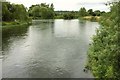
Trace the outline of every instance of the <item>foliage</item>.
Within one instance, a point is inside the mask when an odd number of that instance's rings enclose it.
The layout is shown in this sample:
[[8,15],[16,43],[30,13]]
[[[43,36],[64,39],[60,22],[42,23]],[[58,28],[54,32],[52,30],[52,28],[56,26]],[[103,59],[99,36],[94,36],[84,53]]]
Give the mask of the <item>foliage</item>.
[[29,20],[28,14],[26,10],[26,9],[23,4],[11,4],[8,2],[2,2],[2,20],[5,21],[25,21]]
[[78,11],[55,11],[55,18],[60,19],[74,19],[78,18]]
[[104,11],[97,10],[93,11],[93,9],[89,9],[88,11],[83,7],[84,8],[80,8],[79,13],[80,18],[81,17],[88,16],[100,16],[104,14],[106,12]]
[[107,12],[104,11],[97,10],[93,11],[92,9],[89,9],[88,12],[89,15],[94,16],[101,16]]
[[101,14],[100,10],[95,10],[97,11],[94,11],[95,16],[100,16]]
[[89,9],[88,12],[89,15],[93,15],[94,13],[92,9]]
[[119,30],[120,30],[120,2],[116,2],[118,3],[112,3],[111,10],[110,12],[103,15],[100,22],[101,26],[100,27],[97,31],[96,35],[93,37],[93,41],[88,52],[88,65],[93,74],[96,78],[116,78],[120,79],[120,73],[119,75],[120,71],[120,41],[119,43],[120,37],[118,37],[120,34]]
[[84,7],[80,9],[79,12],[80,17],[82,17],[87,16],[87,12],[85,8]]
[[52,3],[49,7],[49,5],[45,3],[40,3],[42,4],[32,5],[29,9],[29,16],[34,18],[35,19],[53,19],[54,17],[54,5]]
[[75,16],[71,13],[66,13],[68,14],[64,14],[63,17],[65,19],[73,19],[74,17]]

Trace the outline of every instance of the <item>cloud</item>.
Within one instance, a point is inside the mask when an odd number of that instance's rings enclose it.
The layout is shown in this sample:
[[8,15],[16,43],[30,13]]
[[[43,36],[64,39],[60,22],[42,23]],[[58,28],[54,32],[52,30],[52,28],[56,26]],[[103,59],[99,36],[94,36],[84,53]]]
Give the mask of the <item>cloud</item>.
[[[9,0],[10,2],[19,4],[23,4],[27,7],[31,7],[29,6],[42,3],[49,3],[47,4],[53,3],[55,8],[55,10],[73,10],[77,11],[82,7],[84,7],[88,9],[89,8],[97,9],[102,10],[107,10],[107,8],[108,7],[104,6],[104,3],[108,2],[106,1],[111,1],[109,0]],[[101,7],[98,7],[99,6]],[[106,9],[103,9],[104,8]]]
[[85,2],[81,3],[77,3],[77,5],[104,5],[106,3],[104,2],[100,2],[92,3]]

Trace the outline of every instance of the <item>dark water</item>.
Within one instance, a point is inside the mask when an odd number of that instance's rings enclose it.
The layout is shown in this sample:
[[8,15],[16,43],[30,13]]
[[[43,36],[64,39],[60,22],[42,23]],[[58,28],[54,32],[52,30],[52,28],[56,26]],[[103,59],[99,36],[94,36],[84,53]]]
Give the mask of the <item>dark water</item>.
[[3,62],[3,77],[6,78],[89,78],[93,77],[91,73],[89,72],[87,73],[83,72],[84,66],[86,62],[87,56],[87,52],[89,44],[91,40],[90,36],[91,37],[94,33],[95,35],[95,30],[99,25],[97,22],[81,21],[77,20],[39,20],[33,21],[32,25],[28,27],[19,28],[19,27],[14,29],[8,34],[3,34],[3,57],[4,55]]

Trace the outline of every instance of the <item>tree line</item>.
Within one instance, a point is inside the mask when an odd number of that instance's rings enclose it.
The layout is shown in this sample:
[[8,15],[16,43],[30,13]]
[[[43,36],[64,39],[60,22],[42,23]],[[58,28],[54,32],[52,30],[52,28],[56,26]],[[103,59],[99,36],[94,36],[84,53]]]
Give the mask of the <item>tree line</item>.
[[79,11],[55,11],[55,18],[66,19],[75,19],[80,17],[91,16],[101,16],[107,12],[98,10],[93,11],[93,9],[86,10],[83,6],[82,9],[81,7]]
[[88,10],[88,11],[83,7],[82,9],[81,7],[79,11],[54,11],[54,5],[52,4],[48,4],[44,3],[33,5],[28,9],[22,4],[12,4],[9,2],[2,2],[2,20],[5,21],[27,21],[31,19],[31,18],[34,19],[57,19],[55,18],[60,19],[73,19],[86,16],[101,16],[101,14],[105,13],[104,11],[102,12],[98,10],[94,11],[91,9]]
[[97,10],[93,11],[93,9],[89,9],[88,12],[83,6],[81,9],[80,7],[79,14],[81,17],[88,16],[100,16],[105,13],[107,12],[104,11]]

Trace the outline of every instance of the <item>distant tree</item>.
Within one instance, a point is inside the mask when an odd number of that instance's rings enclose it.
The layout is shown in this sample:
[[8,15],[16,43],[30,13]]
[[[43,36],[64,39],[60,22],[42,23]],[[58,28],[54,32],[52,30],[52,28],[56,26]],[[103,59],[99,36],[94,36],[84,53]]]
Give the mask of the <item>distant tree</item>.
[[44,19],[52,19],[54,16],[54,12],[52,10],[45,7],[41,7],[40,9],[41,11],[41,18]]
[[97,10],[93,12],[97,15],[95,16],[100,16],[101,14],[100,10]]
[[93,15],[93,10],[91,9],[89,9],[88,12],[89,15]]
[[66,19],[74,19],[74,15],[71,13],[67,13],[63,15],[63,18]]
[[47,19],[53,19],[55,15],[54,11],[52,10],[54,9],[50,10],[52,9],[48,9],[47,11],[48,15],[47,13]]
[[80,17],[83,17],[87,15],[86,9],[84,7],[80,9],[79,12]]
[[34,18],[35,17],[41,17],[40,8],[39,6],[34,6],[36,7],[33,7],[31,12]]
[[103,11],[102,10],[101,15],[103,15],[107,12]]
[[46,19],[53,19],[54,17],[54,5],[52,3],[49,7],[49,5],[45,3],[40,3],[42,4],[33,5],[30,7],[28,11],[29,11],[29,16],[33,17],[33,18]]
[[96,16],[96,14],[97,13],[93,12],[92,16]]

